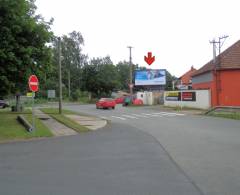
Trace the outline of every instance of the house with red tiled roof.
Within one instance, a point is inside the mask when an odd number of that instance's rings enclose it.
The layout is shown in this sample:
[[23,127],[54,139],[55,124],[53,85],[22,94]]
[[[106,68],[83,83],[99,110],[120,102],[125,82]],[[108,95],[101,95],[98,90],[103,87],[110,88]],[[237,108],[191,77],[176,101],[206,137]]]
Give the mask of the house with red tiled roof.
[[194,72],[195,74],[196,69],[192,66],[191,65],[191,69],[185,73],[180,77],[179,77],[177,85],[178,90],[179,89],[191,89],[192,87],[192,76]]
[[206,64],[198,70],[193,73],[192,78],[192,89],[209,89],[211,93],[211,104],[214,108],[214,106],[240,106],[240,40],[239,40],[220,54],[217,57]]

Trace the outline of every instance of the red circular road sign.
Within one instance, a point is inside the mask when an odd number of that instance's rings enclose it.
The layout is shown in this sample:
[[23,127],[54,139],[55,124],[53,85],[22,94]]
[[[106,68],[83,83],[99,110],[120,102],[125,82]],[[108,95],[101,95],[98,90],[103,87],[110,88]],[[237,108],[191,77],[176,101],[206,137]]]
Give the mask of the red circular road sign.
[[38,79],[36,75],[31,75],[29,78],[28,82],[29,86],[29,89],[33,92],[37,92],[38,90],[38,86],[39,84]]

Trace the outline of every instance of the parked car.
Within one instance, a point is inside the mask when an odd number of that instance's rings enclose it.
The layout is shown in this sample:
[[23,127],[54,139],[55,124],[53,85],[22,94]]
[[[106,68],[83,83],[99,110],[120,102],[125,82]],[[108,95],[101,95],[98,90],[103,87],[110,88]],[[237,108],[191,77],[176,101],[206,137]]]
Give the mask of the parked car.
[[101,98],[100,100],[96,102],[96,107],[97,109],[102,108],[104,109],[109,108],[115,109],[116,103],[114,99],[110,98]]
[[124,98],[126,97],[123,96],[121,97],[115,98],[116,105],[117,104],[122,104],[124,102]]
[[135,99],[132,101],[133,105],[143,105],[143,101],[140,99]]
[[0,100],[0,108],[5,109],[3,108],[9,107],[9,105],[6,101],[2,100]]

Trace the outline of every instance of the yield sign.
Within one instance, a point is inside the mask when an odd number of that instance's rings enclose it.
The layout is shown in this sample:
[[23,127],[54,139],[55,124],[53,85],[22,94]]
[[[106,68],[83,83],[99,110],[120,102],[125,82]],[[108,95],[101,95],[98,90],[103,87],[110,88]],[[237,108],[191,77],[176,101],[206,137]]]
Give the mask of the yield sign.
[[36,75],[31,75],[29,78],[28,82],[29,86],[29,89],[33,92],[37,92],[38,90],[38,86],[39,84],[38,79]]

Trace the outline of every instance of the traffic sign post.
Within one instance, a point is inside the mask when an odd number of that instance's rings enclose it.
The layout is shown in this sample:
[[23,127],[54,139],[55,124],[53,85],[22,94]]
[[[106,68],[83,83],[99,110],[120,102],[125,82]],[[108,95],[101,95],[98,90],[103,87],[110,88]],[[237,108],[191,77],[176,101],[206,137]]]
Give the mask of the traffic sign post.
[[37,76],[33,75],[32,74],[29,78],[28,82],[29,88],[32,92],[32,123],[33,129],[31,130],[35,130],[35,122],[34,107],[34,102],[35,92],[37,92],[39,88],[38,86],[39,84]]

